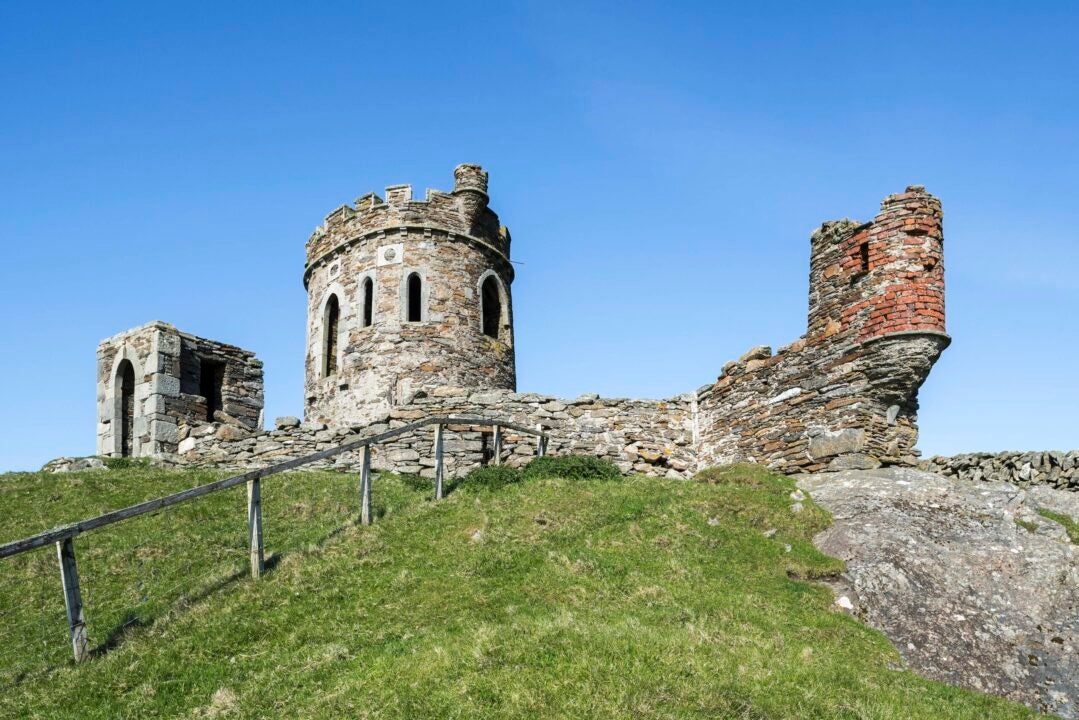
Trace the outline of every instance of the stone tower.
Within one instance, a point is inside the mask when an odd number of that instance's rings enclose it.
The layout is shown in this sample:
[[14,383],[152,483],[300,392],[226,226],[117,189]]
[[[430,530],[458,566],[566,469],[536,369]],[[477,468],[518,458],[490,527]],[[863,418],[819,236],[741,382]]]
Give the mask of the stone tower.
[[305,412],[307,421],[334,424],[366,423],[383,417],[391,408],[443,386],[482,389],[516,389],[511,293],[510,234],[488,206],[488,175],[480,166],[466,164],[456,167],[453,192],[428,191],[425,200],[414,200],[409,184],[387,187],[385,200],[372,192],[331,212],[307,242],[304,281],[308,294]]
[[772,355],[770,348],[760,346],[725,366],[718,381],[698,396],[702,465],[749,460],[791,472],[916,463],[918,392],[937,359],[950,342],[945,327],[942,213],[940,201],[920,186],[910,186],[904,192],[886,197],[875,219],[864,224],[848,220],[826,222],[812,235],[807,334]]

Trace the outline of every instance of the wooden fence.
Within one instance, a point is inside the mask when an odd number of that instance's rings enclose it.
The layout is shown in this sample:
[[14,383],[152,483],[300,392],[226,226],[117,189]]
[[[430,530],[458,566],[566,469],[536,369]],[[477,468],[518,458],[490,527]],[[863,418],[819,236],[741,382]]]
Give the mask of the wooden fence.
[[74,538],[82,533],[150,513],[246,483],[248,500],[247,507],[251,575],[258,579],[265,571],[260,481],[264,478],[351,451],[362,450],[360,480],[360,520],[365,526],[372,522],[371,447],[428,426],[435,425],[434,452],[435,459],[434,500],[442,499],[445,491],[443,440],[446,425],[493,428],[493,463],[500,464],[504,429],[537,437],[536,455],[546,455],[548,436],[540,424],[535,429],[495,419],[444,416],[425,419],[295,459],[209,483],[43,532],[36,535],[0,545],[0,560],[52,544],[56,545],[69,629],[75,661],[81,662],[89,657],[86,620],[79,584],[74,544]]

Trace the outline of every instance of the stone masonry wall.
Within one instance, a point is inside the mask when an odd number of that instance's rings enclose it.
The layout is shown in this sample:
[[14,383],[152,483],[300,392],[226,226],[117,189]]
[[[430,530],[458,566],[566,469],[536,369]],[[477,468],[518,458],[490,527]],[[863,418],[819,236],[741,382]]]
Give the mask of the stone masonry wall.
[[[609,459],[625,471],[657,476],[686,477],[695,472],[693,397],[685,396],[666,401],[607,399],[588,394],[573,400],[504,391],[471,392],[461,388],[442,388],[429,396],[422,394],[409,405],[393,409],[386,419],[369,425],[330,427],[321,423],[301,423],[295,418],[280,418],[274,431],[245,437],[221,436],[220,429],[205,428],[192,432],[178,459],[181,464],[215,465],[239,468],[261,467],[311,453],[431,416],[444,415],[493,418],[529,426],[542,424],[550,435],[548,454],[589,454]],[[433,426],[373,448],[372,463],[376,469],[433,476]],[[489,460],[494,446],[490,428],[477,429],[449,426],[444,439],[444,457],[449,476],[459,475]],[[536,454],[536,437],[504,432],[503,461],[512,466],[524,464]],[[349,471],[359,470],[359,453],[347,453],[321,465]]]
[[812,236],[808,328],[806,336],[774,353],[767,347],[756,348],[726,366],[716,383],[699,391],[701,465],[738,461],[759,462],[788,473],[915,463],[917,392],[950,339],[945,335],[942,215],[939,201],[920,187],[909,187],[906,192],[887,197],[873,222],[861,224],[848,220],[826,223]]
[[1058,451],[1011,452],[962,454],[949,457],[935,456],[919,463],[920,469],[946,476],[973,481],[1008,482],[1019,486],[1044,485],[1058,489],[1079,491],[1079,449],[1066,452]]
[[[181,441],[194,429],[221,422],[246,433],[262,430],[263,380],[262,365],[253,353],[234,346],[185,333],[166,323],[155,321],[104,340],[97,351],[98,454],[118,456],[128,452],[132,455],[165,458],[175,454]],[[130,419],[124,420],[121,375],[129,366],[134,374],[133,409]],[[211,418],[208,403],[212,400],[203,394],[203,373],[214,373],[214,379],[208,383],[216,389],[212,402],[218,403]],[[122,444],[123,422],[129,422],[130,446],[126,448]]]

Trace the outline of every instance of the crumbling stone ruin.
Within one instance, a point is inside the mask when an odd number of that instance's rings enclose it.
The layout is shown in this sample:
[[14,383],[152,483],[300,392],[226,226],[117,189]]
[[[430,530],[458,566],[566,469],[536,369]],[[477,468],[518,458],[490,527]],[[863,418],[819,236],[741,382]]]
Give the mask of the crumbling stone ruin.
[[106,456],[145,456],[159,458],[172,458],[182,449],[181,444],[194,429],[229,427],[242,434],[262,429],[263,421],[263,365],[252,352],[185,333],[166,323],[155,321],[109,338],[100,343],[97,352],[98,454]]
[[[808,332],[776,353],[761,346],[725,366],[716,383],[665,401],[585,398],[569,400],[516,392],[509,232],[488,205],[488,174],[476,164],[456,167],[453,192],[428,191],[425,200],[414,200],[407,184],[388,187],[384,199],[372,193],[331,212],[308,240],[303,278],[308,298],[304,424],[287,422],[261,434],[261,370],[250,353],[183,334],[159,322],[105,341],[99,354],[99,451],[105,454],[150,454],[184,463],[265,464],[330,446],[341,440],[436,413],[496,417],[551,430],[551,451],[568,450],[609,457],[627,472],[680,476],[719,462],[753,461],[787,472],[916,464],[917,392],[950,338],[945,334],[942,215],[939,201],[918,185],[885,199],[880,213],[868,224],[845,220],[825,223],[811,238]],[[486,440],[482,433],[459,427],[457,443],[447,446],[447,461],[461,471],[485,460]],[[380,453],[379,468],[428,472],[404,440],[401,447]],[[203,385],[202,362],[221,374],[221,400]],[[122,347],[139,381],[129,390],[116,357]]]

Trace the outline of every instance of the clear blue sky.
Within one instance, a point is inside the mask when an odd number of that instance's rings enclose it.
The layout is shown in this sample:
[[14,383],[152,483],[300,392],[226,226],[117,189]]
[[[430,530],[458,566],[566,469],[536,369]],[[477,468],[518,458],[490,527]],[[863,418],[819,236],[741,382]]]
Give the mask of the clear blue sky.
[[846,216],[869,220],[884,196],[917,182],[941,197],[945,207],[948,326],[954,340],[922,390],[921,447],[925,452],[1079,447],[1079,8],[1073,3],[766,3],[488,3],[4,3],[0,8],[0,223],[1,375],[0,469],[36,467],[53,456],[94,452],[96,343],[104,337],[153,319],[255,350],[266,364],[267,418],[302,410],[305,296],[301,281],[305,239],[327,211],[390,183],[450,189],[455,164],[478,161],[490,171],[493,206],[513,232],[518,274],[514,289],[519,388],[561,395],[670,396],[714,380],[724,362],[756,344],[784,345],[805,331],[809,234],[821,221]]

